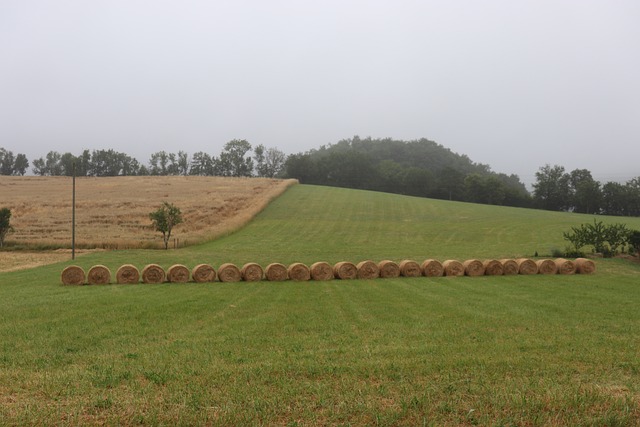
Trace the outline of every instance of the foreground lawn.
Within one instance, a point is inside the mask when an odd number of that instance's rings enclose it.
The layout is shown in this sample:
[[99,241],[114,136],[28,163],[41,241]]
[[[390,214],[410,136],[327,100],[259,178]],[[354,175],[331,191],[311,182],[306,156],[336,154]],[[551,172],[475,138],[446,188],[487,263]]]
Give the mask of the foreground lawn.
[[[169,425],[640,425],[640,266],[623,260],[600,260],[596,275],[407,279],[344,282],[126,285],[65,287],[58,284],[62,264],[0,275],[0,424],[15,425],[143,424]],[[241,232],[209,244],[176,251],[125,251],[84,256],[77,260],[84,268],[101,262],[114,270],[122,262],[196,265],[200,262],[303,262],[371,259],[496,257],[528,254],[562,242],[555,231],[591,218],[532,211],[491,208],[344,190],[299,186],[291,189]]]

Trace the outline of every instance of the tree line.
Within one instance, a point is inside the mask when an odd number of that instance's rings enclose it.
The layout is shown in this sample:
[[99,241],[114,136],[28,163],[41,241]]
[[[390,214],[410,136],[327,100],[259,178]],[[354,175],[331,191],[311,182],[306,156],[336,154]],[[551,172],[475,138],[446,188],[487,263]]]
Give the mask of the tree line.
[[640,216],[640,177],[634,178],[623,184],[616,182],[607,182],[603,184],[595,180],[589,170],[583,169],[576,169],[567,173],[562,165],[545,165],[536,172],[536,181],[533,185],[533,197],[534,207],[541,209],[559,211],[566,211],[589,214],[598,214],[620,216]]
[[[473,162],[467,156],[455,153],[439,144],[426,139],[407,141],[384,139],[361,138],[355,137],[304,152],[288,155],[277,149],[258,145],[254,147],[246,140],[235,139],[228,142],[217,156],[200,151],[190,156],[184,151],[173,152],[159,151],[152,154],[145,165],[126,154],[111,150],[85,150],[78,155],[51,151],[45,156],[32,161],[32,173],[39,176],[73,175],[84,176],[155,175],[243,176],[295,178],[302,183],[381,191],[407,195],[477,203],[618,216],[640,216],[640,176],[623,184],[615,182],[600,183],[594,180],[590,171],[581,168],[567,173],[563,166],[544,165],[537,173],[531,194],[517,176],[493,172],[488,165]],[[24,154],[17,154],[0,147],[0,175],[25,175],[30,163]]]
[[[258,145],[254,148],[245,140],[236,139],[226,143],[221,153],[217,156],[202,151],[194,153],[191,157],[183,150],[176,153],[161,151],[151,154],[147,164],[143,164],[129,155],[113,150],[84,150],[79,155],[51,151],[44,156],[32,161],[32,174],[39,176],[89,176],[97,177],[118,176],[177,175],[222,176],[255,176],[272,178],[281,175],[287,155],[276,148],[267,148],[263,145]],[[10,151],[0,147],[0,175],[24,175],[29,167],[29,161],[24,154],[15,155]]]
[[289,156],[285,164],[285,174],[304,183],[382,191],[409,195],[477,203],[542,209],[590,214],[622,216],[640,216],[640,177],[632,179],[623,184],[616,182],[599,183],[593,178],[591,172],[585,169],[577,169],[567,173],[563,166],[543,166],[538,170],[531,194],[517,176],[493,172],[488,165],[473,162],[465,155],[460,155],[432,141],[425,139],[406,141],[354,137],[313,150]]

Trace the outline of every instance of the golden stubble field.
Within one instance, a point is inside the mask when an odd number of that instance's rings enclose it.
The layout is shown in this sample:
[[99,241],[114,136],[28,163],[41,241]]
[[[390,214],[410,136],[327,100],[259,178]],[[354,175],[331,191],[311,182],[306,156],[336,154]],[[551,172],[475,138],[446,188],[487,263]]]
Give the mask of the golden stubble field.
[[[181,209],[184,223],[175,227],[170,245],[184,246],[211,239],[228,233],[247,223],[271,201],[297,181],[258,178],[197,177],[193,176],[149,176],[145,177],[76,177],[76,249],[162,248],[161,234],[153,229],[148,215],[166,201],[172,203]],[[0,207],[8,207],[12,213],[11,224],[16,230],[5,239],[6,244],[38,248],[56,247],[70,249],[72,229],[72,177],[24,177],[0,176]],[[9,264],[10,252],[0,254],[1,264]],[[51,256],[68,256],[68,254],[53,252]],[[27,252],[15,256],[31,257]]]

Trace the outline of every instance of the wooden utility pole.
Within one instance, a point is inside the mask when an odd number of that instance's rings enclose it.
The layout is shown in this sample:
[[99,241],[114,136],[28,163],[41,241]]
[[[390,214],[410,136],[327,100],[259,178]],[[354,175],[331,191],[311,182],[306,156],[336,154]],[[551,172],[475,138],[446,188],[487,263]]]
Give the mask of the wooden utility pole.
[[76,205],[75,201],[76,195],[75,196],[76,191],[75,186],[76,188],[76,164],[74,161],[72,169],[73,170],[72,187],[72,260],[75,260],[75,209]]

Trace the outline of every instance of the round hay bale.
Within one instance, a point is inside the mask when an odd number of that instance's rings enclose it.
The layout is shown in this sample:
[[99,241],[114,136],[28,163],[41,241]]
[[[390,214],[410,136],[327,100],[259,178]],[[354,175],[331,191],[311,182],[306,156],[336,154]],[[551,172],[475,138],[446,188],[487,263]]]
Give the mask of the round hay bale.
[[535,261],[527,258],[521,258],[516,260],[518,267],[518,273],[522,275],[532,275],[538,273],[538,267]]
[[61,274],[61,280],[62,284],[67,285],[85,285],[85,273],[83,269],[79,266],[71,265],[64,268]]
[[138,269],[134,265],[130,264],[126,264],[119,267],[116,273],[116,282],[119,284],[135,284],[139,283],[140,279],[140,273]]
[[595,272],[596,268],[594,261],[584,258],[577,258],[574,263],[575,263],[576,268],[576,272],[580,274],[591,274]]
[[519,267],[517,262],[513,259],[504,259],[500,260],[501,264],[502,264],[503,270],[503,274],[506,275],[517,275],[519,272]]
[[439,261],[434,259],[426,259],[421,265],[422,274],[427,277],[439,277],[443,276],[445,272],[443,264]]
[[357,279],[374,279],[378,278],[380,273],[378,265],[374,262],[369,260],[364,260],[366,261],[362,261],[356,265],[357,271]]
[[270,263],[265,269],[265,275],[268,281],[284,281],[288,279],[288,274],[287,267],[280,263]]
[[289,266],[287,271],[289,278],[294,281],[306,281],[310,280],[311,276],[310,274],[310,270],[308,266],[302,263],[294,263]]
[[189,269],[185,266],[180,264],[175,264],[170,267],[167,271],[167,281],[174,283],[184,283],[188,282],[190,277],[190,273]]
[[109,269],[103,265],[95,265],[90,268],[87,274],[87,282],[91,285],[98,285],[109,284],[111,280],[111,273]]
[[398,264],[393,261],[389,260],[384,260],[378,263],[379,277],[384,278],[396,278],[400,276],[400,268]]
[[223,263],[218,269],[218,276],[221,282],[238,282],[242,280],[242,275],[240,269],[235,265],[231,263]]
[[339,262],[335,264],[333,268],[334,276],[339,279],[344,280],[356,279],[358,270],[356,265],[350,262],[344,261],[343,262]]
[[400,274],[404,277],[418,277],[422,276],[422,271],[420,265],[416,261],[410,260],[402,260],[399,265],[400,270]]
[[465,275],[473,277],[481,276],[485,275],[485,269],[482,261],[475,259],[465,260],[463,264],[465,271]]
[[566,259],[560,258],[559,258],[554,261],[556,265],[558,274],[569,275],[575,274],[576,270],[576,267],[574,262]]
[[542,260],[537,260],[536,262],[538,269],[538,273],[547,275],[550,274],[557,274],[557,267],[554,261],[549,259],[544,259]]
[[143,283],[148,284],[154,284],[163,283],[166,278],[166,274],[163,268],[156,264],[149,264],[144,267],[141,274]]
[[483,263],[484,270],[486,275],[494,276],[498,275],[502,275],[504,274],[504,270],[503,265],[500,261],[496,260],[485,260]]
[[442,264],[444,271],[444,276],[465,276],[465,266],[457,260],[445,260]]
[[192,269],[191,276],[194,282],[200,283],[209,282],[213,282],[216,280],[217,276],[215,269],[211,265],[205,264],[198,264]]
[[241,270],[242,280],[250,282],[261,281],[264,276],[264,272],[262,268],[259,264],[255,263],[247,263],[243,265]]
[[316,262],[311,265],[310,268],[311,279],[315,281],[326,281],[334,279],[333,269],[331,265],[325,262]]

